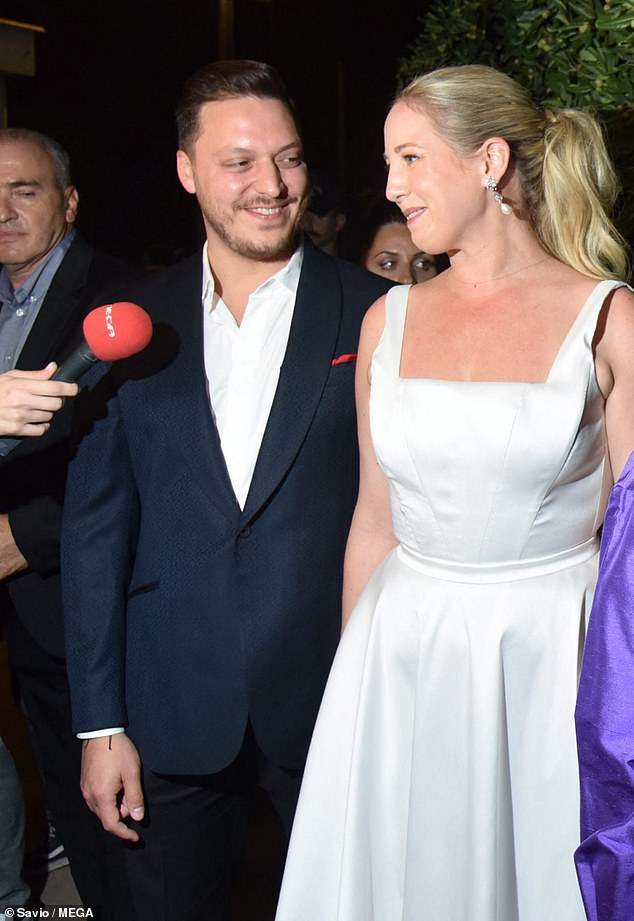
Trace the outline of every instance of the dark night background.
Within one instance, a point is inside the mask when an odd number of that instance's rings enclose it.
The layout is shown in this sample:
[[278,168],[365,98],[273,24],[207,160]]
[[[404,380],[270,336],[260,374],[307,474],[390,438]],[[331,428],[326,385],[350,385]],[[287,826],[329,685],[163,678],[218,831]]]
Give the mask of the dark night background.
[[[80,192],[80,226],[95,245],[134,261],[166,262],[198,245],[199,224],[196,208],[177,182],[174,166],[176,144],[173,123],[173,107],[184,79],[201,65],[218,57],[218,0],[166,0],[162,4],[138,0],[110,0],[101,4],[87,0],[3,0],[0,17],[43,26],[47,32],[36,36],[36,78],[6,77],[9,125],[36,128],[57,138],[70,151],[75,182]],[[298,106],[309,163],[329,166],[351,196],[382,183],[382,122],[395,88],[398,63],[419,31],[426,0],[371,0],[364,4],[350,0],[235,0],[234,55],[268,61],[280,70]]]

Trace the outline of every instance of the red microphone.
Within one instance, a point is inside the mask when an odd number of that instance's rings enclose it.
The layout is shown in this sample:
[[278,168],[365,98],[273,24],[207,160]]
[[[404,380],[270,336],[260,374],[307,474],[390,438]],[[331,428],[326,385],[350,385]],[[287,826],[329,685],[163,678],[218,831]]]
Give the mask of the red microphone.
[[[83,324],[84,341],[80,345],[59,368],[52,379],[73,382],[99,360],[113,361],[129,357],[144,349],[149,343],[152,337],[152,323],[148,314],[138,305],[128,302],[120,302],[94,308],[85,318]],[[0,438],[0,456],[8,456],[23,440],[18,438]]]
[[152,323],[148,314],[138,305],[128,302],[118,302],[94,308],[85,318],[83,324],[84,340],[59,368],[52,379],[68,382],[74,382],[89,368],[99,360],[106,361],[114,361],[129,357],[144,349],[152,338]]

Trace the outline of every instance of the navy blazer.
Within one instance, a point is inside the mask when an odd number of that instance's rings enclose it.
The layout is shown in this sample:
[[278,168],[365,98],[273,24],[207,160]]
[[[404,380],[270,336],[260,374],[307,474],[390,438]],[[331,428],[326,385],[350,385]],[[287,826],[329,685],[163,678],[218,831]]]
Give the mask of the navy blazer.
[[[67,401],[63,409],[54,415],[49,431],[40,438],[27,438],[7,456],[0,459],[0,513],[8,514],[12,534],[30,568],[8,579],[4,586],[18,617],[41,646],[54,655],[63,656],[64,648],[60,577],[60,534],[69,437],[71,429],[72,401]],[[17,365],[19,369],[35,370],[54,360],[60,364],[82,339],[82,320],[90,309],[115,297],[117,280],[133,278],[133,271],[120,261],[97,251],[78,232],[52,280],[34,324],[21,351]]]
[[147,767],[160,773],[214,773],[229,764],[239,751],[249,717],[259,745],[274,763],[291,768],[302,766],[339,634],[344,546],[357,493],[358,459],[354,400],[354,361],[336,359],[356,354],[361,320],[367,308],[390,284],[351,264],[336,260],[307,245],[285,359],[244,510],[240,509],[232,489],[209,404],[202,348],[201,253],[143,283],[129,295],[152,314],[155,332],[149,348],[136,358],[116,364],[91,390],[80,413],[77,454],[70,464],[65,509],[63,564],[68,664],[76,732],[125,725]]

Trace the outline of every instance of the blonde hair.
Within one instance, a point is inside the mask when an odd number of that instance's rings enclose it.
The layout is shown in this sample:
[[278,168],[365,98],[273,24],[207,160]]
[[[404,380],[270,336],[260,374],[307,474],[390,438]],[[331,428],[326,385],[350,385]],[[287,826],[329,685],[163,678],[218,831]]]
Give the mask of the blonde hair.
[[580,110],[566,109],[554,112],[537,108],[526,90],[505,74],[480,64],[439,69],[416,78],[399,93],[395,101],[423,110],[434,122],[439,132],[461,157],[472,156],[489,137],[501,137],[508,143],[526,200],[531,224],[546,250],[561,261],[591,277],[626,279],[629,269],[627,246],[609,217],[621,187],[609,157],[601,128],[593,116]]

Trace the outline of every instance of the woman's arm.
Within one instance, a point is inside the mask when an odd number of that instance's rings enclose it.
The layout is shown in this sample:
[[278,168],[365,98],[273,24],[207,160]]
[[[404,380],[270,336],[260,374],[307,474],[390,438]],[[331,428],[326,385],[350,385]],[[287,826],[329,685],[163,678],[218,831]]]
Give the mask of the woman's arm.
[[373,572],[397,543],[393,533],[387,481],[378,464],[371,440],[369,419],[370,365],[373,353],[381,336],[385,320],[385,298],[381,298],[370,307],[363,321],[359,345],[355,380],[358,432],[360,455],[360,477],[359,494],[352,521],[345,554],[343,592],[343,610],[342,623],[344,628],[358,598]]
[[614,481],[618,480],[628,458],[634,449],[634,294],[625,287],[615,291],[609,306],[604,332],[596,351],[596,362],[598,382],[606,398],[606,428],[609,454]]

